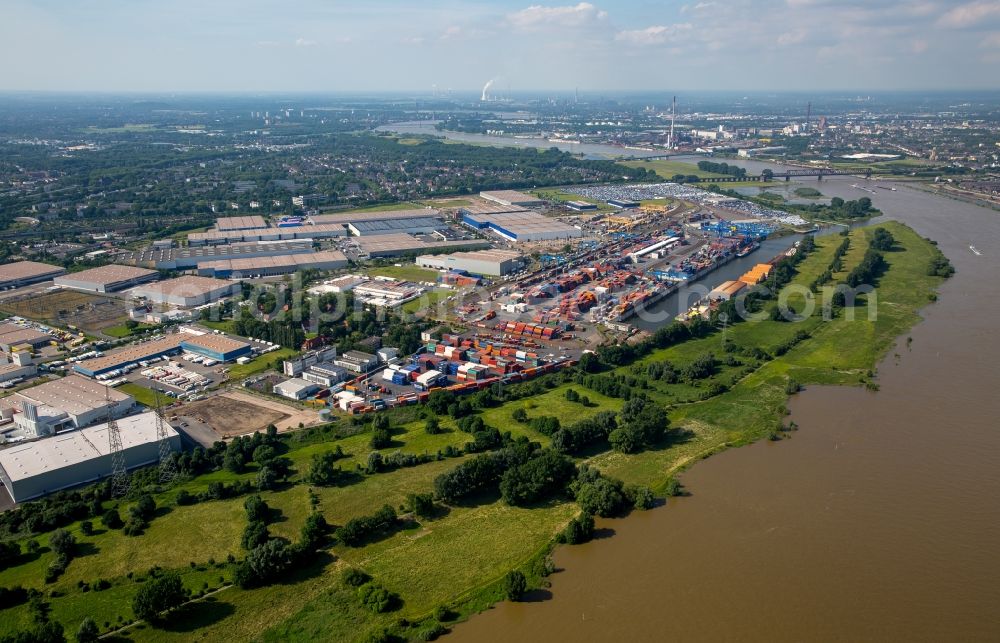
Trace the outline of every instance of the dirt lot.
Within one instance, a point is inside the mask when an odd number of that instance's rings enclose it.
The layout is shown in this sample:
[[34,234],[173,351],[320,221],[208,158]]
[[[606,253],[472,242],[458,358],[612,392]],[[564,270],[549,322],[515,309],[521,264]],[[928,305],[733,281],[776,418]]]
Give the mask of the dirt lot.
[[96,331],[123,323],[127,317],[127,304],[122,300],[70,290],[60,290],[43,293],[30,293],[0,302],[0,311],[50,323],[59,326],[73,325],[85,331]]
[[207,399],[187,404],[177,411],[179,419],[201,423],[210,428],[223,439],[264,429],[268,424],[274,424],[281,432],[297,428],[300,422],[307,426],[318,422],[318,414],[314,411],[303,410],[278,402],[259,398],[240,392],[230,391]]

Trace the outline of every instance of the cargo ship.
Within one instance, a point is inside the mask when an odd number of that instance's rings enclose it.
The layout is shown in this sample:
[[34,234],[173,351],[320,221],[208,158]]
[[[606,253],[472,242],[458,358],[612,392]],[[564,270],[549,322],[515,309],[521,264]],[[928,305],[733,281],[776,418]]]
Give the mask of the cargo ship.
[[676,290],[676,285],[667,283],[661,283],[638,289],[625,295],[619,303],[613,307],[607,317],[607,321],[620,322],[630,318],[640,309],[645,309],[655,304]]

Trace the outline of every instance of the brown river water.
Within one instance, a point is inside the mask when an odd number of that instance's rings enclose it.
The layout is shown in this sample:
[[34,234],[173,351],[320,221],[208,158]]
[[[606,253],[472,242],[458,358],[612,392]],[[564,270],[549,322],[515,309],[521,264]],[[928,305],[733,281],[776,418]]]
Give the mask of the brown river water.
[[879,367],[879,392],[843,387],[812,387],[791,400],[792,418],[801,428],[791,439],[730,450],[696,465],[681,477],[691,496],[670,500],[665,507],[598,524],[615,534],[582,546],[557,548],[550,592],[538,602],[504,603],[456,627],[448,641],[847,641],[1000,641],[1000,274],[1000,213],[906,188],[869,195],[851,187],[854,179],[825,181],[819,187],[826,196],[869,197],[887,214],[937,241],[959,272],[941,287],[939,300],[922,311],[924,320],[900,340]]

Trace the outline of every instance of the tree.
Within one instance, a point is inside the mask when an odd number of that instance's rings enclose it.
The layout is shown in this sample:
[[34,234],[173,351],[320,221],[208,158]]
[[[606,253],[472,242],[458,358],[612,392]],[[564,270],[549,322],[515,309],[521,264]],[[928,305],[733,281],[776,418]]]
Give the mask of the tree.
[[245,589],[265,584],[276,578],[291,567],[293,561],[291,549],[284,541],[277,539],[271,539],[249,552],[244,560],[234,569],[234,580],[240,587]]
[[310,468],[305,478],[308,483],[319,486],[332,486],[337,484],[340,480],[342,476],[342,472],[339,467],[335,463],[337,459],[337,454],[332,451],[327,451],[322,453],[313,455]]
[[115,507],[111,507],[102,515],[101,520],[102,524],[108,529],[120,529],[124,524],[117,508]]
[[49,542],[50,549],[56,554],[57,558],[67,561],[73,557],[76,548],[77,542],[74,536],[64,529],[57,529],[50,535]]
[[262,465],[258,471],[256,482],[257,489],[262,491],[274,489],[277,484],[277,473],[268,465]]
[[543,450],[535,457],[520,465],[508,469],[501,478],[500,489],[504,501],[511,505],[524,506],[563,490],[568,482],[576,475],[576,467],[571,459],[553,450]]
[[877,250],[884,251],[890,251],[894,246],[895,240],[892,234],[885,228],[879,227],[874,230],[869,245]]
[[426,420],[425,425],[425,429],[426,433],[432,435],[439,434],[442,432],[439,421],[437,417],[431,417]]
[[15,542],[0,542],[0,571],[16,563],[21,554],[20,546]]
[[130,515],[147,522],[154,517],[156,509],[156,505],[155,501],[150,494],[142,494],[135,504],[129,510]]
[[434,516],[435,508],[433,500],[433,495],[429,493],[422,494],[409,494],[407,497],[407,508],[418,517],[426,518]]
[[76,632],[75,639],[77,643],[93,643],[97,641],[100,633],[97,624],[89,617],[85,617]]
[[613,516],[621,511],[626,503],[626,498],[623,492],[623,486],[620,481],[607,479],[602,477],[592,482],[588,482],[580,485],[576,493],[576,501],[584,512],[603,517]]
[[589,514],[585,513],[570,521],[562,533],[562,540],[568,544],[580,544],[592,540],[595,525],[593,516]]
[[614,450],[623,453],[634,453],[640,449],[640,445],[632,431],[620,428],[612,431],[608,437],[608,440]]
[[506,575],[504,582],[504,590],[506,598],[511,601],[519,601],[527,589],[527,582],[523,573],[518,570],[513,570]]
[[257,521],[266,522],[269,516],[269,508],[266,502],[263,501],[259,495],[251,495],[245,500],[244,505],[248,521],[253,522]]
[[177,608],[187,600],[188,594],[182,584],[180,576],[175,572],[167,572],[160,576],[149,578],[140,588],[133,600],[132,605],[133,612],[140,620],[153,621],[162,613]]
[[246,526],[243,532],[241,540],[241,546],[246,550],[252,550],[262,545],[267,542],[270,536],[267,527],[263,521],[253,521]]
[[307,518],[300,531],[301,543],[305,550],[314,551],[322,545],[330,528],[322,513],[312,512]]
[[389,447],[391,445],[392,439],[391,429],[387,426],[377,426],[373,425],[372,434],[370,445],[373,449],[381,449]]

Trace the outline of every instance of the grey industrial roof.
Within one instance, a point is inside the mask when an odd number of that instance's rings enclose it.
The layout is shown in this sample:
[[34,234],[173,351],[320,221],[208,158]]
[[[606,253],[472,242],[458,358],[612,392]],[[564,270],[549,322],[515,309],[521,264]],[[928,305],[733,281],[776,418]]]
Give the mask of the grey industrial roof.
[[352,222],[351,224],[360,234],[388,231],[402,231],[413,228],[441,228],[445,227],[441,220],[433,217],[412,217],[404,219],[366,221]]
[[143,296],[155,295],[164,296],[176,296],[191,297],[208,294],[220,289],[232,289],[234,284],[229,281],[207,277],[187,275],[151,284],[141,285],[133,288],[131,292],[136,295]]
[[151,356],[178,349],[180,345],[181,337],[176,333],[163,338],[156,340],[129,345],[111,354],[82,361],[77,365],[91,372],[101,371],[107,368],[113,368],[119,365],[136,362]]
[[288,240],[260,243],[255,241],[251,242],[241,242],[223,245],[160,249],[150,249],[123,255],[122,260],[137,264],[152,263],[184,258],[205,258],[205,261],[269,251],[283,250],[290,254],[298,252],[311,252],[313,242],[305,240]]
[[0,265],[0,282],[37,277],[64,272],[62,267],[31,261],[19,261],[11,263]]
[[238,270],[242,271],[267,268],[280,267],[301,266],[305,269],[314,264],[341,261],[347,263],[347,256],[335,249],[311,253],[250,258],[228,259],[203,262],[199,264],[199,268],[217,270],[221,269]]
[[[0,450],[0,465],[12,481],[22,480],[84,462],[110,454],[110,444],[107,423],[60,434]],[[154,442],[158,439],[155,413],[147,412],[141,414],[119,419],[117,423],[124,449]],[[166,423],[165,428],[168,438],[179,434]]]
[[27,328],[11,323],[0,324],[0,343],[12,345],[46,339],[51,340],[53,335],[36,330],[32,328]]
[[419,209],[352,212],[315,215],[310,216],[310,221],[314,224],[344,224],[368,221],[402,219],[417,217],[436,217],[440,214],[438,210],[433,208],[423,208]]
[[243,216],[223,217],[216,220],[216,229],[221,231],[232,230],[242,230],[267,228],[268,226],[263,217],[254,215],[252,216]]
[[156,271],[132,266],[111,264],[64,275],[60,279],[107,285],[157,274]]
[[15,399],[23,399],[41,406],[48,406],[75,415],[102,408],[108,404],[107,399],[116,404],[131,399],[129,395],[107,387],[103,384],[79,375],[72,374],[65,377],[22,390],[15,394]]

